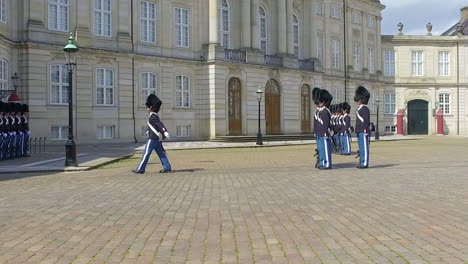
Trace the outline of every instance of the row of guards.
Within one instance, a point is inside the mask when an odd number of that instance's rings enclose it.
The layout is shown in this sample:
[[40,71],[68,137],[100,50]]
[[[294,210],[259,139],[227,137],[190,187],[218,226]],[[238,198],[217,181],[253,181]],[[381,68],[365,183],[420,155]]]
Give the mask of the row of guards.
[[28,105],[15,102],[11,102],[5,103],[0,101],[0,160],[14,159],[29,156],[29,142],[30,134],[28,120],[29,109]]

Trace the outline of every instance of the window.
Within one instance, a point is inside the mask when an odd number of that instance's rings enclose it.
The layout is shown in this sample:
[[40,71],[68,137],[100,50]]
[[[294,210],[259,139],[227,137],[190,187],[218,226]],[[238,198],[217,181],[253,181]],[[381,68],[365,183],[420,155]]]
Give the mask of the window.
[[450,114],[450,94],[446,93],[441,93],[443,94],[439,94],[439,108],[442,109],[444,115],[445,114]]
[[176,76],[176,107],[181,108],[190,108],[190,84],[189,77],[182,75],[178,75],[180,76]]
[[324,50],[324,40],[323,35],[317,35],[316,39],[317,51],[317,57],[320,61],[323,66],[324,63],[324,58],[323,54]]
[[97,129],[97,139],[113,139],[115,134],[115,126],[98,126]]
[[220,33],[219,31],[220,38],[220,42],[223,48],[230,48],[230,13],[229,4],[227,0],[222,0],[220,8]]
[[176,46],[183,47],[189,47],[189,11],[188,9],[180,8],[175,8],[176,36]]
[[300,33],[299,25],[299,21],[296,15],[294,13],[293,16],[293,39],[294,55],[297,57],[299,57],[299,31]]
[[359,72],[361,71],[361,48],[359,43],[354,43],[353,48],[353,65],[354,71]]
[[267,23],[268,19],[267,14],[264,8],[265,7],[259,6],[259,10],[260,28],[260,49],[263,54],[266,54],[268,50],[267,49],[267,40],[268,42],[267,35],[268,30]]
[[114,103],[114,71],[111,69],[97,69],[96,81],[97,93],[97,97],[96,95],[98,105],[113,105]]
[[422,76],[423,74],[423,51],[412,51],[412,75],[415,76]]
[[51,100],[51,104],[68,104],[68,90],[69,86],[68,71],[67,67],[64,65],[51,65],[50,70],[50,84]]
[[332,18],[336,18],[337,19],[341,18],[340,9],[339,7],[335,6],[332,5],[330,11],[330,15]]
[[373,47],[369,47],[368,50],[368,69],[369,73],[375,73],[375,51]]
[[352,13],[353,23],[357,24],[361,24],[361,13],[357,11],[355,11]]
[[371,15],[368,15],[367,19],[367,23],[368,27],[373,28],[377,27],[376,26],[376,17]]
[[6,17],[6,1],[8,0],[0,0],[0,21],[5,23],[7,22]]
[[340,51],[341,47],[340,40],[333,39],[332,42],[332,68],[337,69],[341,68],[340,67]]
[[387,114],[395,114],[396,110],[396,99],[395,94],[389,93],[391,94],[385,94],[384,97],[384,113]]
[[190,137],[190,130],[191,126],[189,125],[187,126],[177,126],[176,136],[179,137]]
[[69,0],[49,0],[48,3],[48,21],[49,29],[51,30],[68,31],[69,25]]
[[324,4],[321,2],[316,2],[316,14],[321,15],[325,14],[324,13]]
[[450,53],[447,51],[442,51],[440,52],[439,53],[439,65],[438,70],[439,76],[449,76],[450,74]]
[[385,50],[384,53],[384,76],[395,76],[395,51],[393,50]]
[[111,19],[112,13],[112,5],[111,0],[93,0],[95,1],[94,10],[94,34],[98,36],[102,36],[109,37],[111,36],[112,18]]
[[149,95],[152,94],[156,94],[156,74],[148,72],[146,72],[141,74],[141,83],[142,97],[141,99],[142,105],[145,105],[146,100]]
[[156,41],[156,5],[157,4],[149,2],[143,1],[141,2],[140,27],[141,41],[155,43]]
[[0,90],[9,90],[9,82],[8,84],[9,76],[8,71],[9,69],[8,62],[2,59],[0,61]]
[[396,125],[386,125],[385,128],[385,132],[396,132]]
[[54,140],[64,140],[68,138],[68,126],[52,126],[51,129],[51,139]]

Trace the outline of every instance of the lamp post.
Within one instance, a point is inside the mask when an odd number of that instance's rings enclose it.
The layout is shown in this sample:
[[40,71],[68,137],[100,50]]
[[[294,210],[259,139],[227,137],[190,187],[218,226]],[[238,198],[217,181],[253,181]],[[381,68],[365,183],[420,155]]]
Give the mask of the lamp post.
[[263,92],[260,86],[257,91],[256,91],[258,103],[258,127],[257,140],[256,145],[263,145],[262,138],[260,122],[261,107],[261,101]]
[[79,49],[75,43],[72,32],[70,34],[68,44],[62,49],[64,50],[67,63],[66,66],[68,70],[68,80],[69,84],[68,91],[69,121],[69,125],[68,140],[65,145],[66,155],[65,162],[65,166],[78,166],[76,154],[76,145],[74,141],[73,130],[73,111],[72,82],[73,70],[76,65],[76,56]]
[[379,106],[380,100],[378,96],[375,100],[375,101],[377,105],[377,120],[376,125],[375,140],[379,140],[380,139],[379,130]]

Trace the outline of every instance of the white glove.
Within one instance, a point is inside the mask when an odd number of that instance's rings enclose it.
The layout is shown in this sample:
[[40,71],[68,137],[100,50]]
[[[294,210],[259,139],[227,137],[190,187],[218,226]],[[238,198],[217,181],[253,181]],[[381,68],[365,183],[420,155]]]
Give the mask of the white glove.
[[146,137],[148,137],[149,132],[148,129],[145,133]]
[[168,131],[166,131],[165,130],[164,135],[166,138],[166,139],[170,139],[170,135]]

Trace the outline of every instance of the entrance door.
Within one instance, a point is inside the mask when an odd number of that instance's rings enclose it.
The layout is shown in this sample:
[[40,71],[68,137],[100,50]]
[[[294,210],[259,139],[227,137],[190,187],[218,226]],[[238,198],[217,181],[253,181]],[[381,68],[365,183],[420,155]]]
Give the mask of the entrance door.
[[232,78],[229,80],[228,87],[229,115],[229,135],[241,135],[242,131],[241,110],[241,84],[239,78]]
[[280,134],[280,111],[281,101],[280,88],[278,84],[275,80],[272,79],[267,82],[265,92],[265,108],[266,130],[266,134]]
[[408,103],[408,135],[415,135],[428,134],[428,102],[423,100],[413,100]]
[[311,133],[311,123],[310,112],[311,108],[310,103],[311,105],[310,98],[310,87],[307,85],[303,85],[301,89],[301,127],[302,133]]

